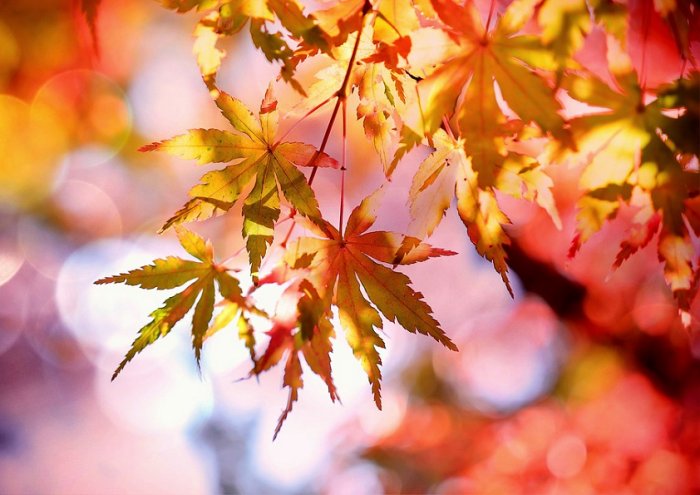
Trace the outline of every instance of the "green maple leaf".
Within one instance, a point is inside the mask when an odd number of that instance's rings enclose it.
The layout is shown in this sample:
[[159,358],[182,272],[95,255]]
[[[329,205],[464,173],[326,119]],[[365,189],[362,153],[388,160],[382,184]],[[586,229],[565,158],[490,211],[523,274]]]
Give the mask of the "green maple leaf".
[[200,183],[190,190],[191,199],[165,223],[162,230],[181,223],[209,218],[218,211],[226,211],[232,207],[250,183],[255,182],[253,187],[243,202],[243,231],[253,276],[256,280],[259,267],[268,247],[273,242],[274,226],[280,214],[280,191],[295,210],[306,217],[320,221],[321,215],[316,198],[303,173],[296,166],[338,167],[338,162],[324,153],[320,153],[312,146],[304,143],[275,141],[279,118],[275,100],[269,88],[262,103],[257,121],[243,103],[224,92],[214,89],[217,106],[238,133],[212,129],[194,129],[183,135],[142,147],[142,151],[160,150],[187,159],[196,159],[200,163],[237,161],[228,167],[205,174]]
[[202,346],[207,334],[214,307],[216,292],[215,281],[222,297],[231,304],[237,306],[242,312],[252,310],[243,296],[238,281],[228,273],[226,268],[214,262],[211,245],[195,233],[180,227],[177,231],[178,237],[183,248],[198,261],[184,259],[170,256],[164,259],[156,259],[153,263],[128,272],[100,279],[95,284],[122,283],[147,289],[173,289],[189,283],[182,291],[168,298],[162,307],[151,313],[152,320],[142,328],[125,357],[114,372],[112,379],[115,379],[129,361],[145,348],[170,332],[175,324],[184,318],[194,305],[192,324],[192,343],[198,366],[200,361]]

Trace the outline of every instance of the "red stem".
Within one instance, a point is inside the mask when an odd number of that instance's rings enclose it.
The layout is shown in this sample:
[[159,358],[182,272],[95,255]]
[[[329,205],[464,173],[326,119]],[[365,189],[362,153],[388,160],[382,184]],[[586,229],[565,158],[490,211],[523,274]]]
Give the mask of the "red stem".
[[488,32],[493,15],[495,6],[495,1],[491,0],[490,5],[489,12],[487,20],[485,27],[485,30],[484,37],[486,37]]
[[342,236],[343,231],[344,201],[345,181],[346,163],[346,153],[347,131],[347,124],[346,99],[343,99],[342,110],[343,117],[342,122],[342,150],[341,173],[340,209],[339,218],[339,225],[338,230]]
[[[335,120],[337,115],[340,104],[340,98],[337,98],[332,114],[324,134],[321,144],[319,148],[314,154],[311,159],[309,163],[310,164],[315,162],[320,154],[324,152],[326,146]],[[308,183],[310,185],[312,184],[318,169],[318,165],[314,165],[311,174],[309,178]]]
[[[335,96],[336,102],[319,148],[313,155],[308,165],[313,164],[325,149],[342,100],[343,104],[347,97],[347,92],[352,71],[358,52],[362,34],[368,13],[372,12],[371,4],[366,0],[363,9],[362,20],[344,78],[341,86]],[[297,223],[292,223],[281,245],[285,247]],[[308,186],[312,185],[318,169],[318,165],[314,165],[308,180]],[[341,175],[341,196],[344,182],[344,175]],[[324,105],[330,99],[325,101],[320,105],[313,109],[312,112]],[[344,137],[345,135],[345,116],[344,118]],[[345,103],[343,109],[345,115]],[[342,144],[345,146],[345,139]],[[342,210],[342,200],[341,202],[341,212]]]
[[[343,81],[340,88],[336,94],[337,99],[328,125],[324,134],[322,142],[318,151],[314,155],[310,163],[314,163],[318,156],[324,151],[338,111],[341,102],[347,98],[347,93],[353,66],[354,66],[358,51],[365,23],[366,13],[364,13],[353,49]],[[308,182],[311,185],[317,171],[318,167],[315,164]]]
[[273,150],[281,142],[300,124],[307,118],[330,101],[331,98],[329,97],[314,107],[305,114],[292,125],[273,145]]
[[451,139],[455,140],[449,121],[446,116],[443,115],[442,119],[445,130]]
[[245,245],[244,245],[231,255],[220,262],[217,265],[224,266],[230,261],[240,254],[245,249]]

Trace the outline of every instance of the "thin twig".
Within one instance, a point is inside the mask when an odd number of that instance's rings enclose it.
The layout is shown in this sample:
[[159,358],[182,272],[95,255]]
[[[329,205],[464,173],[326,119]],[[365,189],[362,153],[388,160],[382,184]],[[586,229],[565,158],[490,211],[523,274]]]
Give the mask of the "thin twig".
[[[313,155],[309,163],[310,164],[315,163],[318,157],[324,152],[332,129],[337,115],[340,104],[340,98],[337,98],[336,103],[332,112],[331,117],[325,131],[321,144],[319,148]],[[314,164],[311,174],[309,178],[308,183],[310,185],[312,184],[319,166]]]
[[280,143],[300,124],[307,118],[318,110],[331,100],[331,96],[314,107],[305,114],[292,125],[273,145],[273,150]]
[[495,5],[495,1],[491,0],[490,5],[489,12],[487,20],[485,27],[484,37],[486,38],[490,25],[493,16]]
[[449,122],[449,121],[445,115],[443,115],[442,120],[445,130],[451,139],[454,140],[455,138]]
[[338,230],[342,236],[343,230],[344,200],[345,184],[346,162],[346,153],[347,131],[347,100],[343,98],[342,109],[342,150],[341,173],[340,209],[339,216],[339,225]]
[[[325,150],[341,103],[347,99],[350,79],[357,55],[367,16],[372,11],[370,2],[366,0],[363,9],[362,20],[346,71],[343,81],[339,89],[335,94],[336,102],[324,134],[321,144],[310,160],[308,165],[315,163],[318,158]],[[293,223],[283,240],[282,247],[285,247],[297,223]],[[318,166],[314,165],[308,180],[308,185],[311,186],[315,178]],[[345,177],[341,175],[341,185]],[[322,103],[324,104],[331,99]]]

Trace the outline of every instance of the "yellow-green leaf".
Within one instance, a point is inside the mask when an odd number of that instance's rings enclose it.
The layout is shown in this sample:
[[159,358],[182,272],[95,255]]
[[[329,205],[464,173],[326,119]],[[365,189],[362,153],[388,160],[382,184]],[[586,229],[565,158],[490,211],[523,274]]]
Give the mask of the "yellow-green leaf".
[[243,212],[244,217],[243,232],[250,259],[251,269],[255,278],[268,245],[272,243],[275,223],[279,216],[280,206],[279,189],[295,210],[310,219],[319,220],[321,215],[316,198],[305,177],[295,166],[338,167],[337,161],[308,144],[274,141],[279,119],[276,100],[271,87],[266,91],[257,120],[243,103],[209,83],[210,90],[219,109],[239,134],[224,131],[196,129],[187,134],[146,146],[141,149],[145,151],[160,150],[186,158],[197,159],[201,162],[240,160],[224,169],[209,172],[202,177],[200,183],[190,190],[191,199],[172,217],[167,221],[162,229],[185,222],[209,218],[218,211],[226,211],[231,208],[251,182],[255,180],[253,188],[244,201]]
[[226,300],[237,305],[241,311],[256,312],[243,298],[238,282],[220,266],[214,263],[211,245],[198,235],[183,228],[178,228],[178,237],[184,249],[201,261],[193,261],[172,257],[162,260],[155,260],[152,264],[118,275],[104,278],[94,282],[98,284],[113,283],[123,283],[149,289],[173,289],[193,280],[184,290],[168,298],[163,306],[151,313],[152,320],[141,329],[138,336],[113,375],[113,380],[134,356],[159,338],[167,335],[175,325],[195,306],[192,321],[192,343],[198,367],[203,343],[212,332],[208,332],[215,304],[215,283],[218,283],[219,290]]
[[148,265],[117,275],[103,278],[95,282],[95,284],[122,283],[127,285],[138,286],[145,289],[158,289],[163,290],[176,288],[196,278],[200,277],[208,272],[209,268],[198,262],[183,259],[172,256],[162,259],[158,259],[154,260],[152,265]]
[[192,129],[186,134],[180,135],[163,141],[157,142],[141,147],[138,151],[163,151],[169,154],[185,159],[197,160],[199,164],[203,164],[219,162],[228,162],[235,159],[248,157],[255,152],[263,153],[266,149],[262,144],[254,143],[244,137],[229,132],[216,129]]
[[356,273],[355,267],[349,262],[347,253],[343,253],[339,259],[338,276],[338,286],[336,294],[336,300],[341,324],[344,328],[347,341],[368,377],[377,407],[381,410],[381,374],[380,367],[382,360],[376,348],[384,348],[385,344],[376,332],[375,328],[382,329],[382,321],[379,314],[368,302],[361,293]]

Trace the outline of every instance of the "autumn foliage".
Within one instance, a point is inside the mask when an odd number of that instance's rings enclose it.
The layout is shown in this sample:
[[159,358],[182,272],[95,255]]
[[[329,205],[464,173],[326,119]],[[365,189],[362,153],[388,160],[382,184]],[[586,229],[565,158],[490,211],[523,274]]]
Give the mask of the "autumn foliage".
[[[344,336],[367,374],[377,406],[381,408],[382,319],[431,337],[453,351],[458,349],[433,316],[431,308],[398,267],[455,253],[425,243],[453,205],[478,253],[491,262],[512,295],[509,277],[509,219],[500,204],[506,195],[538,204],[561,229],[550,173],[556,167],[578,166],[580,196],[577,200],[576,231],[568,254],[573,257],[622,208],[634,208],[634,219],[615,259],[600,261],[617,267],[652,241],[685,325],[691,325],[690,307],[697,291],[698,261],[696,238],[700,233],[700,71],[700,11],[691,1],[522,0],[481,2],[445,0],[346,0],[313,11],[295,0],[161,0],[167,9],[199,16],[192,50],[212,100],[230,124],[230,129],[193,129],[142,147],[143,152],[159,151],[202,164],[223,163],[227,166],[204,173],[181,208],[165,221],[162,230],[174,228],[184,249],[193,259],[170,257],[96,283],[123,283],[147,289],[186,288],[166,300],[142,329],[114,376],[140,351],[166,334],[192,310],[192,343],[198,363],[205,340],[219,330],[233,326],[250,352],[252,376],[281,364],[289,397],[276,434],[303,386],[301,360],[326,383],[331,400],[337,400],[330,356],[335,335]],[[344,194],[345,177],[355,172],[347,152],[348,127],[360,124],[376,152],[376,165],[389,181],[408,153],[421,146],[430,148],[404,197],[412,219],[406,233],[373,230],[383,186],[347,212]],[[221,40],[246,30],[264,58],[280,66],[279,78],[271,82],[255,113],[216,82],[225,54]],[[250,264],[243,267],[215,260],[210,244],[182,225],[228,213],[236,203],[242,204],[242,237]],[[295,124],[281,134],[275,89],[283,84],[294,88],[302,111],[299,122],[318,112],[330,111],[325,132],[310,143],[293,140]],[[254,291],[269,284],[284,285],[285,299],[295,301],[293,314],[269,314],[253,304]],[[341,184],[337,211],[321,211],[314,187],[316,173],[328,173]],[[264,337],[253,327],[255,318],[269,319],[271,328]],[[330,139],[341,139],[341,155],[332,157],[326,151]],[[253,284],[243,290],[235,271],[248,270]],[[309,65],[319,71],[313,84],[301,83]],[[288,224],[285,236],[275,235],[275,226]]]

